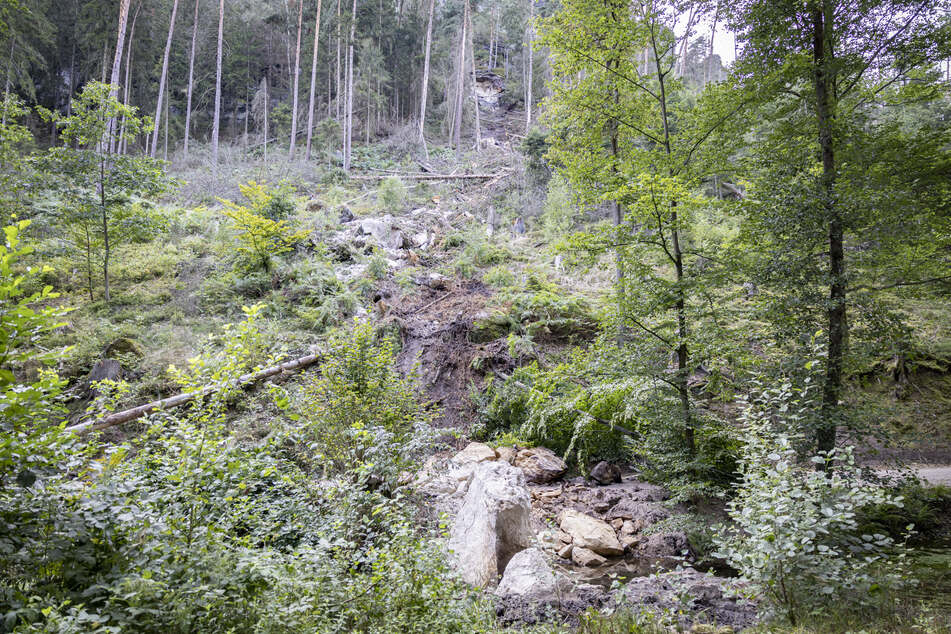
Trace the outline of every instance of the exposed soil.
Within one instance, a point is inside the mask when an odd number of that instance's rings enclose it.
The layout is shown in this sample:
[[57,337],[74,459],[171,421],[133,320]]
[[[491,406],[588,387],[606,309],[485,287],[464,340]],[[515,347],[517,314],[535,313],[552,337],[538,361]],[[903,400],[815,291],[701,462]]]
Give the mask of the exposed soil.
[[426,394],[441,409],[437,426],[467,432],[474,421],[475,411],[471,396],[473,390],[479,390],[484,384],[487,373],[494,370],[510,371],[516,366],[503,340],[481,344],[471,343],[469,336],[473,326],[473,317],[484,308],[493,291],[479,281],[427,280],[420,288],[420,292],[394,301],[388,319],[398,325],[402,341],[402,348],[397,360],[397,368],[406,376],[416,368],[418,378]]

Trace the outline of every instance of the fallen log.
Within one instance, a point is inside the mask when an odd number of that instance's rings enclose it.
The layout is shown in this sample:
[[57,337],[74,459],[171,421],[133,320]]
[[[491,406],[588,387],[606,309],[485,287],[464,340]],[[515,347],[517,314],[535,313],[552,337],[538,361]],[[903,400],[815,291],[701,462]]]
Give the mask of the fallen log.
[[[111,414],[102,418],[77,424],[67,427],[65,431],[70,431],[80,435],[90,432],[104,429],[137,419],[156,411],[175,408],[218,391],[226,386],[220,385],[213,385],[191,392],[184,393]],[[314,354],[276,365],[254,372],[243,375],[231,384],[244,386],[281,373],[295,371],[317,363],[321,356]]]
[[350,176],[351,180],[366,181],[379,180],[394,176],[398,177],[402,179],[415,180],[489,180],[500,178],[508,173],[508,170],[503,172],[487,174],[442,174],[420,173],[401,173],[391,172],[375,175],[358,175]]

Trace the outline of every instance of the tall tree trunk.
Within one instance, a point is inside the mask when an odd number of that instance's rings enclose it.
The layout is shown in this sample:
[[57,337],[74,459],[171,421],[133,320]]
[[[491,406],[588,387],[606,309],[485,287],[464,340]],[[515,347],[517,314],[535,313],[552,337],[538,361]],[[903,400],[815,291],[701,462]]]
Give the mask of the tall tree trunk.
[[265,74],[264,81],[264,140],[263,155],[265,164],[267,163],[268,151],[269,119],[269,77]]
[[317,5],[311,74],[311,78],[308,111],[308,124],[306,148],[306,160],[310,160],[311,156],[315,111],[315,101],[317,74],[317,66],[319,35],[321,20],[321,16],[322,0],[318,0]]
[[193,29],[190,54],[187,94],[184,145],[183,150],[184,156],[187,160],[189,148],[190,129],[192,106],[192,99],[194,83],[194,67],[199,20],[199,4],[200,0],[195,0],[195,8]]
[[465,89],[464,83],[465,79],[465,57],[467,25],[467,12],[464,10],[459,43],[459,53],[457,64],[454,110],[452,130],[452,141],[455,148],[456,157],[459,158],[461,151],[461,132],[463,121],[463,108]]
[[351,165],[352,139],[354,101],[354,90],[353,79],[354,71],[353,67],[354,59],[355,32],[357,17],[356,11],[357,7],[357,0],[353,0],[347,56],[347,86],[346,111],[345,116],[346,120],[345,131],[344,164],[344,171],[349,172]]
[[[677,201],[671,201],[670,208],[671,258],[674,264],[676,284],[675,297],[675,307],[677,322],[677,371],[676,384],[679,395],[684,426],[684,446],[691,459],[696,452],[694,422],[692,416],[688,383],[689,373],[688,327],[686,310],[685,275],[685,267],[678,226]],[[656,46],[652,46],[653,58],[658,81],[660,113],[664,135],[664,149],[668,157],[672,157],[670,114],[668,108],[666,89],[666,73],[663,69],[663,62]]]
[[110,278],[109,267],[111,252],[108,217],[105,194],[105,166],[106,160],[104,157],[100,159],[100,174],[98,188],[100,196],[100,203],[101,219],[103,235],[103,265],[104,287],[104,301],[109,304],[111,298],[110,291]]
[[213,165],[218,166],[219,133],[220,129],[220,114],[222,97],[221,93],[222,73],[223,24],[224,22],[224,6],[225,0],[219,0],[219,17],[216,64],[216,79],[215,102],[212,135],[212,157]]
[[336,52],[336,74],[335,81],[336,93],[335,106],[336,118],[339,124],[341,117],[341,48],[342,44],[341,37],[341,4],[342,0],[337,0],[337,13],[336,36],[337,41]]
[[[130,106],[130,93],[132,57],[135,28],[141,4],[139,4],[134,14],[130,28],[129,42],[127,47],[123,102],[126,106]],[[126,137],[126,116],[123,115],[120,129],[119,146],[118,150],[120,154],[126,154],[128,141]]]
[[527,134],[530,129],[532,121],[532,103],[533,81],[534,70],[533,63],[533,47],[534,25],[534,0],[529,0],[530,8],[530,20],[527,28],[528,32],[528,57],[525,100],[526,114],[526,126],[525,130]]
[[[113,99],[118,99],[119,78],[122,55],[124,49],[124,45],[130,4],[130,0],[120,0],[120,9],[116,48],[110,78],[110,82],[111,86],[110,95]],[[117,124],[114,117],[109,120],[107,127],[108,145],[109,153],[114,153],[117,136],[115,133]]]
[[291,135],[289,146],[289,158],[293,160],[296,147],[299,95],[300,59],[302,32],[303,4],[304,0],[298,0],[299,9],[298,13],[296,46],[295,55],[293,85]]
[[[15,40],[13,33],[11,31],[10,40],[10,52],[7,64],[4,91],[4,101],[8,98],[10,93],[12,80],[12,69]],[[4,106],[1,124],[5,126],[7,119],[7,108]]]
[[476,81],[476,71],[474,55],[474,47],[472,31],[471,12],[469,0],[466,0],[465,7],[465,13],[468,24],[468,46],[470,54],[472,89],[472,96],[475,113],[476,150],[481,149],[481,126],[478,95],[476,91],[477,82]]
[[165,118],[164,125],[165,129],[164,134],[164,139],[163,160],[167,162],[168,158],[169,132],[170,114],[170,83],[166,83],[165,108]]
[[172,10],[163,59],[163,64],[161,74],[155,114],[153,135],[150,156],[155,159],[157,152],[157,144],[162,112],[163,102],[168,74],[168,70],[170,55],[179,0],[174,0]]
[[720,8],[719,1],[716,6],[711,32],[708,54],[704,70],[703,85],[706,86],[711,80],[712,74],[714,46],[716,30],[719,18]]
[[847,329],[844,245],[844,228],[835,197],[836,167],[834,149],[833,126],[835,111],[832,92],[833,76],[829,67],[832,51],[828,49],[832,27],[832,10],[827,1],[815,1],[812,10],[814,83],[819,144],[823,169],[821,179],[823,202],[828,220],[830,291],[830,300],[827,312],[829,327],[828,355],[823,395],[823,415],[822,425],[817,431],[817,447],[820,452],[827,452],[834,449],[836,440],[836,420],[842,385],[842,371]]
[[427,103],[431,53],[432,35],[435,0],[430,0],[425,45],[423,73],[421,86],[420,107],[419,126],[418,131],[419,141],[425,145],[425,135],[424,137]]

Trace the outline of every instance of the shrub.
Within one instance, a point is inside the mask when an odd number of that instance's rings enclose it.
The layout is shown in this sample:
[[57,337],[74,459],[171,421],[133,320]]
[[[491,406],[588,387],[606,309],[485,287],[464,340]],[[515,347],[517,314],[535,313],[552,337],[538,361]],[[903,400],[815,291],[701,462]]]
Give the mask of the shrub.
[[271,269],[271,258],[291,250],[292,246],[306,237],[306,231],[294,231],[284,219],[276,220],[266,214],[279,214],[285,205],[279,195],[267,189],[266,184],[250,181],[246,184],[238,186],[242,193],[250,203],[250,207],[239,205],[231,201],[218,199],[224,206],[223,212],[235,225],[241,245],[238,250],[247,260],[248,265],[253,268],[259,267],[268,273]]
[[[794,624],[805,614],[824,609],[838,610],[867,604],[903,582],[900,563],[905,555],[891,537],[881,533],[861,533],[857,519],[862,508],[872,505],[902,506],[902,499],[863,479],[849,448],[803,462],[798,455],[796,433],[775,432],[773,428],[796,429],[797,420],[784,414],[795,411],[800,404],[791,402],[789,385],[758,390],[751,395],[743,415],[747,441],[741,462],[743,478],[736,495],[727,506],[733,526],[720,527],[715,537],[719,556],[739,571],[750,595],[757,598],[765,617],[784,617]],[[809,400],[811,388],[806,387],[803,398]],[[815,467],[827,464],[830,471],[824,472]]]
[[308,382],[297,396],[278,393],[279,403],[293,418],[304,422],[298,442],[313,449],[311,460],[328,474],[348,473],[360,480],[372,478],[395,484],[401,471],[413,462],[430,440],[428,424],[433,415],[419,399],[416,391],[415,372],[404,378],[395,369],[396,345],[391,338],[379,337],[371,324],[355,322],[351,330],[335,332],[331,337],[320,376]]
[[550,242],[566,236],[574,229],[575,209],[572,199],[570,187],[562,175],[556,175],[549,183],[542,219],[542,224],[545,236]]
[[394,211],[398,211],[406,201],[408,192],[402,181],[397,177],[388,177],[382,180],[378,188],[377,196],[381,206],[385,210]]

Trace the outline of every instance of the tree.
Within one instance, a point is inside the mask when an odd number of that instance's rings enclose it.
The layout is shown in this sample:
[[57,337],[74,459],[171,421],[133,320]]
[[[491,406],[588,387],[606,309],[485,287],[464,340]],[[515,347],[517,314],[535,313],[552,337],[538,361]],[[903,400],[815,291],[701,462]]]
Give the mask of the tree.
[[[582,202],[591,205],[608,203],[613,207],[614,225],[595,234],[578,236],[575,247],[596,252],[616,249],[619,338],[624,343],[627,328],[636,332],[637,356],[643,359],[642,371],[673,392],[674,399],[662,398],[678,419],[679,448],[692,460],[696,452],[696,421],[687,379],[698,361],[691,358],[690,343],[705,340],[696,332],[709,318],[701,290],[709,283],[701,266],[689,266],[703,255],[699,249],[689,247],[695,214],[706,202],[696,194],[697,187],[721,159],[728,127],[744,104],[735,96],[713,86],[697,101],[687,96],[683,83],[674,77],[679,39],[673,32],[679,13],[673,2],[631,6],[625,1],[567,0],[554,16],[540,21],[540,43],[550,48],[553,73],[552,96],[546,103],[546,122],[551,128],[549,158],[574,189]],[[673,359],[674,374],[667,373],[668,360]],[[692,351],[701,359],[709,350]],[[649,64],[642,64],[646,50]]]
[[[917,204],[932,193],[907,179],[908,163],[893,152],[866,153],[872,146],[884,151],[883,135],[899,131],[885,107],[909,99],[935,99],[937,95],[929,70],[947,56],[949,40],[948,3],[931,0],[875,0],[860,6],[835,0],[811,0],[805,3],[766,4],[746,1],[733,5],[733,27],[744,46],[737,64],[743,83],[773,97],[769,107],[778,126],[766,134],[764,146],[781,153],[788,166],[782,181],[766,177],[772,189],[757,188],[759,203],[749,206],[764,236],[800,289],[787,288],[795,298],[820,286],[826,289],[824,298],[809,297],[808,306],[824,312],[828,338],[823,403],[826,424],[815,433],[818,451],[829,452],[835,445],[849,330],[850,281],[846,250],[849,239],[873,228],[884,237],[896,234],[908,238],[911,225],[925,228],[924,235],[932,234],[932,222],[910,223],[906,211],[919,217],[931,215],[934,207]],[[924,159],[937,139],[926,132],[921,141],[904,149]],[[759,153],[760,163],[772,177],[780,173],[772,158]],[[926,180],[936,177],[935,164],[921,166]],[[778,200],[792,200],[796,205],[795,214]],[[870,177],[877,177],[879,182],[863,192],[863,184],[870,185]],[[899,197],[893,188],[897,183],[903,188]],[[893,181],[883,188],[883,180]]]
[[311,155],[312,141],[314,125],[315,105],[315,94],[317,78],[317,67],[319,35],[321,23],[321,10],[322,0],[318,0],[315,22],[314,40],[312,61],[308,116],[307,144],[306,149],[306,160],[310,161]]
[[220,112],[222,97],[222,54],[223,40],[224,18],[224,6],[225,0],[219,0],[219,15],[216,66],[216,82],[214,114],[212,136],[212,149],[213,163],[216,167],[218,163],[218,153],[220,122]]
[[353,0],[353,4],[350,19],[350,27],[347,52],[346,69],[346,97],[344,143],[344,162],[343,169],[348,173],[351,166],[352,136],[354,100],[354,50],[357,15],[357,0]]
[[156,105],[156,113],[154,119],[154,127],[150,153],[151,158],[156,158],[158,139],[158,132],[161,119],[161,114],[166,84],[168,77],[169,60],[171,49],[178,5],[178,0],[173,0],[173,4],[163,59],[163,62]]
[[126,240],[137,225],[146,220],[132,204],[132,197],[158,194],[166,188],[169,182],[159,163],[150,158],[118,155],[109,148],[115,148],[114,132],[109,127],[119,117],[125,117],[128,134],[134,135],[151,130],[151,121],[138,117],[136,109],[123,104],[114,97],[114,87],[96,82],[89,82],[75,101],[73,114],[60,120],[64,146],[53,148],[38,159],[39,167],[55,177],[54,187],[63,199],[63,219],[81,235],[91,295],[94,258],[102,272],[105,302],[110,302],[110,260],[116,248]]
[[297,38],[296,42],[293,84],[291,126],[289,149],[289,157],[293,159],[296,146],[298,115],[299,81],[300,73],[300,60],[301,42],[303,19],[303,4],[304,0],[298,0]]
[[195,7],[191,46],[189,58],[189,66],[187,90],[187,94],[184,145],[183,149],[184,157],[188,158],[189,142],[191,125],[192,99],[194,84],[194,67],[197,42],[199,19],[199,0],[195,0]]
[[422,79],[420,93],[420,105],[419,126],[418,130],[419,136],[419,141],[425,146],[425,123],[428,95],[430,64],[430,60],[432,41],[432,31],[435,6],[435,0],[430,0],[424,51],[424,62]]

